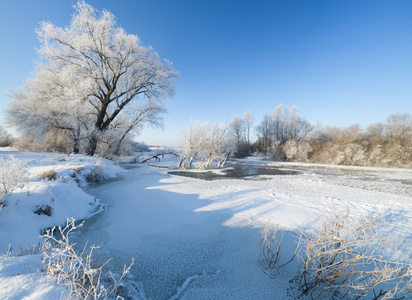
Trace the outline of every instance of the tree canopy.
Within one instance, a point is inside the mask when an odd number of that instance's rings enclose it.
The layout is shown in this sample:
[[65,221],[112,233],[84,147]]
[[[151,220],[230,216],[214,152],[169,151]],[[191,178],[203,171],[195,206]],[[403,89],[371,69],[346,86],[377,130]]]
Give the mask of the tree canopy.
[[[60,28],[48,22],[42,22],[37,32],[41,45],[39,52],[41,60],[33,78],[27,82],[25,88],[15,93],[9,114],[11,122],[22,129],[31,127],[35,124],[41,124],[42,132],[48,132],[51,128],[60,133],[67,133],[72,137],[75,153],[80,149],[80,141],[83,141],[85,153],[94,155],[99,142],[106,141],[108,132],[118,131],[115,135],[121,137],[145,122],[150,122],[155,125],[162,125],[159,115],[164,112],[165,100],[174,94],[172,80],[178,76],[169,61],[160,59],[157,53],[150,47],[143,46],[136,35],[126,33],[124,29],[117,26],[115,16],[106,10],[99,11],[83,1],[79,1],[74,7],[76,11],[68,27]],[[30,122],[21,122],[30,118]]]

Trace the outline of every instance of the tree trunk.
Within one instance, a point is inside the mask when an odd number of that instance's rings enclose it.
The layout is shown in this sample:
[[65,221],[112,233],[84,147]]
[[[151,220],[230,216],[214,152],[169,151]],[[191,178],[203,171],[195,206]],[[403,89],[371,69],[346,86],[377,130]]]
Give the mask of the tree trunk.
[[194,160],[195,160],[196,156],[190,156],[189,159],[189,163],[188,167],[191,167]]
[[94,155],[97,147],[98,140],[95,134],[92,134],[89,138],[89,143],[87,149],[86,154],[92,156]]
[[80,126],[79,126],[76,133],[74,135],[74,141],[73,152],[74,154],[78,154],[80,150]]
[[180,158],[179,162],[177,166],[179,168],[181,168],[182,167],[184,162],[186,158],[186,155],[185,155],[181,157]]
[[78,154],[79,152],[79,146],[77,141],[75,141],[73,151],[74,154]]
[[205,163],[204,167],[207,168],[209,167],[213,160],[212,156],[210,154],[209,156]]
[[219,161],[218,164],[218,168],[222,168],[225,164],[228,158],[228,156],[226,156],[226,157]]
[[122,142],[126,135],[125,133],[118,142],[115,150],[114,153],[115,156],[119,156],[120,148]]
[[114,153],[117,156],[119,156],[120,148],[122,142],[125,138],[128,133],[133,129],[133,126],[130,126],[125,132],[120,139],[117,144],[116,149]]

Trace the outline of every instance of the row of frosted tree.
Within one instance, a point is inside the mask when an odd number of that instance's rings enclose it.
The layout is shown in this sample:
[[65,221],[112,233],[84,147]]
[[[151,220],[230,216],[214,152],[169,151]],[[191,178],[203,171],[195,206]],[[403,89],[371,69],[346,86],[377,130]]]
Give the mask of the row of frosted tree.
[[[370,125],[364,130],[357,124],[344,128],[332,126],[312,125],[298,113],[298,108],[279,105],[274,110],[272,114],[266,113],[257,127],[253,125],[255,118],[250,112],[246,112],[242,118],[237,116],[228,124],[193,121],[185,129],[181,143],[184,155],[181,157],[180,166],[191,167],[196,160],[199,167],[209,167],[214,160],[219,168],[225,163],[228,157],[244,157],[248,155],[262,153],[272,160],[320,163],[342,165],[385,167],[412,167],[412,115],[406,112],[393,114],[388,117],[386,121]],[[256,137],[253,141],[252,136]]]

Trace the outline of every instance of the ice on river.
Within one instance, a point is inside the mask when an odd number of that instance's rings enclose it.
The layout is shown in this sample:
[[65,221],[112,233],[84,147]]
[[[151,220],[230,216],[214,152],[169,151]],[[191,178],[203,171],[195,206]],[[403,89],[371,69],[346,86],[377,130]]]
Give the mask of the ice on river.
[[[282,225],[291,232],[316,220],[318,216],[330,209],[332,200],[338,209],[344,209],[348,206],[352,214],[361,216],[371,213],[387,213],[387,221],[397,225],[394,234],[410,238],[412,216],[412,198],[408,192],[407,183],[394,184],[391,180],[401,178],[406,181],[410,180],[412,173],[408,170],[398,170],[395,177],[393,170],[355,169],[344,169],[344,173],[340,175],[341,169],[317,167],[283,165],[302,172],[298,175],[265,176],[265,180],[222,179],[210,181],[168,175],[166,170],[143,166],[128,173],[124,180],[92,189],[89,192],[109,205],[109,210],[94,221],[81,237],[83,242],[103,243],[102,249],[108,257],[113,257],[116,262],[126,265],[133,256],[137,259],[133,271],[136,280],[141,284],[148,299],[271,299],[286,299],[288,281],[294,275],[271,278],[263,272],[259,262],[260,231],[270,218],[270,223]],[[376,181],[361,176],[359,172],[367,172],[388,183],[384,189],[378,189]],[[293,253],[295,245],[290,237],[284,246],[285,253]],[[410,239],[405,242],[405,251],[409,251],[411,243]],[[292,272],[290,267],[285,273]]]

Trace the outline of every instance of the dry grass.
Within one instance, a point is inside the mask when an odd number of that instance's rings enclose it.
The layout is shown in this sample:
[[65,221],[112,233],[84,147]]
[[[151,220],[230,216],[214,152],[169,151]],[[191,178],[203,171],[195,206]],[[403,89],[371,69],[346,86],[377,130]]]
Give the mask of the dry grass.
[[91,183],[98,183],[103,181],[106,180],[103,169],[102,168],[99,164],[97,164],[85,174],[85,178],[86,182]]
[[301,251],[302,269],[299,284],[300,296],[308,295],[313,299],[355,299],[366,298],[375,300],[394,299],[405,299],[412,291],[412,268],[410,264],[390,260],[386,254],[396,252],[396,243],[384,234],[384,225],[381,217],[365,216],[361,218],[352,218],[347,210],[339,213],[333,206],[331,213],[323,218],[320,227],[316,228],[310,233],[302,232],[301,240],[303,247]]
[[49,169],[51,170],[47,170],[39,174],[38,176],[40,179],[49,180],[57,180],[57,171],[54,169]]
[[84,167],[80,166],[76,166],[78,167],[74,167],[73,170],[77,173],[79,173],[84,170]]
[[291,279],[293,294],[293,298],[316,299],[364,299],[381,300],[392,299],[397,300],[409,298],[412,293],[412,265],[408,262],[403,262],[392,259],[397,252],[397,242],[387,236],[382,216],[375,217],[371,215],[356,218],[351,216],[348,209],[342,212],[338,211],[332,203],[331,212],[320,219],[320,225],[304,230],[300,230],[300,235],[295,253],[286,253],[292,257],[285,263],[281,264],[281,253],[284,254],[282,247],[284,243],[285,231],[277,226],[271,226],[269,221],[262,234],[261,241],[261,256],[269,271],[283,267],[290,262],[297,256],[301,262],[297,277]]
[[134,259],[128,267],[125,266],[121,275],[115,275],[109,271],[104,271],[103,267],[108,263],[100,264],[96,262],[95,251],[100,248],[95,246],[90,246],[86,252],[86,246],[79,254],[75,249],[69,238],[70,233],[79,227],[75,225],[75,221],[72,219],[67,221],[66,228],[59,227],[58,229],[62,239],[57,239],[54,235],[54,229],[48,231],[44,237],[44,245],[49,250],[44,252],[43,267],[42,271],[55,278],[56,282],[67,287],[70,292],[70,296],[80,299],[124,299],[121,297],[122,289],[122,281],[129,272],[134,262]]
[[269,219],[267,224],[262,233],[260,245],[261,255],[266,266],[267,270],[272,270],[276,268],[280,268],[288,264],[295,258],[299,248],[299,241],[294,253],[289,255],[289,261],[283,262],[280,266],[281,254],[281,250],[285,234],[286,231],[278,225],[272,226]]

